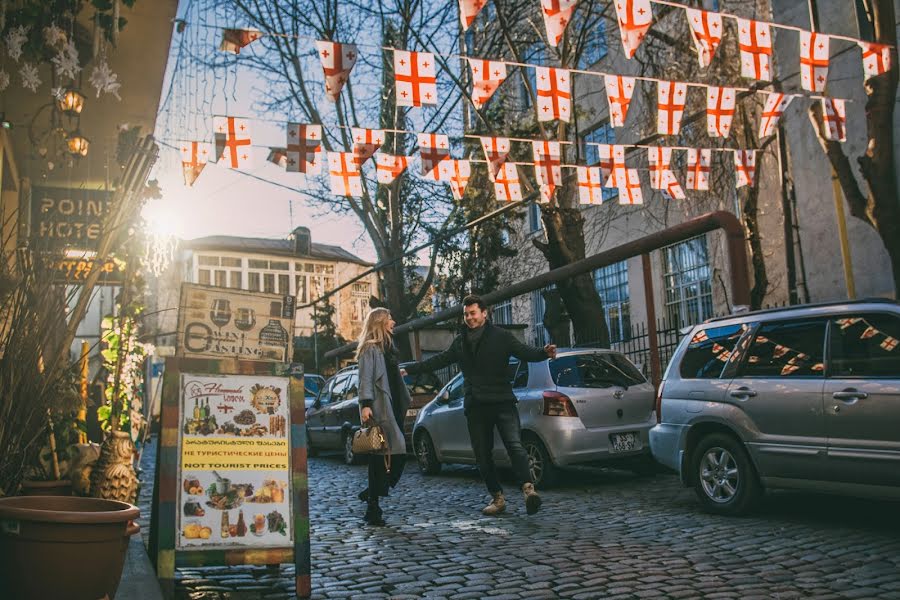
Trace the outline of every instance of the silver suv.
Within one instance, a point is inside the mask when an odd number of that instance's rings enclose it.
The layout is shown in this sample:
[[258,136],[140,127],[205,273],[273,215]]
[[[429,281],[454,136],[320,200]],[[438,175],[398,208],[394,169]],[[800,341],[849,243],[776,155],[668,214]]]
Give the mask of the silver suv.
[[765,488],[790,488],[900,499],[900,304],[892,301],[868,300],[767,310],[716,319],[694,327],[679,344],[657,392],[661,422],[649,432],[653,458],[678,472],[685,486],[693,486],[704,508],[720,514],[739,514],[749,510]]

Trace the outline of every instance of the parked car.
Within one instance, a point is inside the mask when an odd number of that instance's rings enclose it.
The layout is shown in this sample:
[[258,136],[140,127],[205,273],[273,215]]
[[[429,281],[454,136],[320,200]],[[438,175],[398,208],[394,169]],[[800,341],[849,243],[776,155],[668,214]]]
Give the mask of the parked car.
[[305,406],[307,410],[311,407],[318,395],[326,380],[321,375],[313,374],[304,374],[304,384]]
[[649,433],[654,458],[678,472],[684,485],[693,486],[704,509],[720,514],[739,514],[750,510],[765,488],[792,488],[860,495],[900,498],[900,304],[875,300],[801,306],[754,312],[711,320],[692,328],[677,347],[659,388],[661,422]]
[[[615,351],[596,349],[560,349],[556,359],[531,364],[511,361],[510,372],[522,427],[522,440],[529,457],[532,474],[537,487],[551,486],[562,466],[618,463],[643,472],[654,467],[649,454],[648,430],[656,424],[654,390],[635,366],[623,355]],[[444,463],[474,464],[475,460],[463,411],[464,383],[463,374],[457,374],[435,399],[420,411],[413,433],[414,448],[420,469],[424,474],[436,474]],[[509,459],[499,436],[495,432],[494,459],[499,466],[509,466]]]

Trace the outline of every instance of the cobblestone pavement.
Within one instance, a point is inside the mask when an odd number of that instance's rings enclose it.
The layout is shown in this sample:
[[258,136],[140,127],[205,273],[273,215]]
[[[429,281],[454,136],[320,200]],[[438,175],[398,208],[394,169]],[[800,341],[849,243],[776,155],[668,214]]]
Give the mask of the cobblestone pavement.
[[[754,517],[728,518],[699,513],[692,491],[681,488],[672,474],[641,477],[619,470],[581,470],[567,473],[559,486],[542,494],[545,503],[539,515],[526,516],[521,495],[507,482],[508,513],[492,519],[479,514],[488,497],[473,467],[445,468],[440,476],[424,477],[412,462],[392,497],[383,502],[388,527],[366,528],[360,526],[364,505],[354,497],[365,484],[365,466],[347,467],[336,457],[310,459],[313,598],[447,598],[500,600],[550,598],[722,598],[900,598],[900,504],[803,493],[770,493]],[[177,596],[180,600],[240,600],[290,598],[292,568],[231,568],[180,569]],[[143,514],[149,514],[147,488],[142,491]]]

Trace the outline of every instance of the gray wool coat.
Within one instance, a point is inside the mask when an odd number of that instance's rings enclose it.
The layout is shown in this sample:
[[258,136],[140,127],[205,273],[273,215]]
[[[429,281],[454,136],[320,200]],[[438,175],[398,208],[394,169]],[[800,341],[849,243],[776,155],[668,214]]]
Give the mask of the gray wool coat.
[[358,363],[359,373],[359,401],[372,400],[373,418],[385,433],[390,454],[404,454],[406,450],[406,445],[402,429],[402,423],[397,423],[395,418],[394,403],[400,403],[397,407],[402,420],[411,401],[408,391],[403,385],[403,397],[396,399],[392,398],[388,379],[386,363],[383,352],[375,346],[369,346],[359,357]]

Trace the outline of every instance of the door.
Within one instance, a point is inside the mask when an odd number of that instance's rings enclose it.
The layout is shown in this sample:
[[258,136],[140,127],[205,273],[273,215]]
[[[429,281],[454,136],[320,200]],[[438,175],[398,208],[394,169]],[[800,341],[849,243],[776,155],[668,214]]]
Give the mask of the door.
[[831,478],[838,481],[874,485],[900,486],[900,342],[900,317],[887,313],[862,313],[834,318],[829,325],[830,355],[825,388],[825,418],[828,441],[827,461]]
[[450,382],[448,390],[449,401],[438,406],[431,417],[435,420],[435,432],[434,441],[439,447],[443,459],[448,462],[459,460],[470,462],[474,461],[464,410],[464,381],[461,374]]
[[808,318],[762,322],[742,358],[736,376],[731,382],[723,401],[738,409],[748,445],[755,458],[762,477],[819,480],[824,476],[826,443],[823,417],[824,355],[826,318]]

